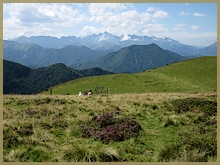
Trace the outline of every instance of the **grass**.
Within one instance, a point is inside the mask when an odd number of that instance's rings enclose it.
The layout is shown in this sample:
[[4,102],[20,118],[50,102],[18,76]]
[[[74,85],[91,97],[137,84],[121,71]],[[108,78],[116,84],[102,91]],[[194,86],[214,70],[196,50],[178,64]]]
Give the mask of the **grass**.
[[[193,107],[189,107],[188,111],[176,111],[179,107],[179,103],[188,105],[190,98],[198,98],[199,103],[216,102],[216,93],[187,93],[155,93],[133,94],[96,95],[90,96],[64,95],[41,95],[43,94],[29,96],[21,95],[4,95],[3,126],[3,161],[8,162],[106,162],[117,161],[134,162],[177,161],[217,161],[216,134],[216,113],[208,113],[209,108],[215,111],[215,104],[210,104],[210,107],[206,106],[204,110],[202,106],[198,106],[193,101]],[[141,125],[142,129],[137,136],[129,138],[123,141],[111,141],[107,143],[92,137],[88,138],[84,138],[81,130],[80,125],[90,121],[96,116],[101,116],[112,111],[120,111],[120,115],[116,116],[120,119],[127,118],[131,118]]]
[[[109,93],[113,94],[117,93],[121,94],[130,93],[163,92],[215,92],[217,89],[217,56],[209,56],[207,57],[201,57],[180,62],[171,64],[163,67],[154,69],[136,74],[117,74],[101,76],[97,76],[77,79],[52,87],[53,94],[78,94],[80,90],[82,92],[91,90],[96,91],[96,87],[99,86],[103,87],[103,94],[107,94],[107,88],[108,86]],[[50,94],[50,90],[42,92],[42,94]]]

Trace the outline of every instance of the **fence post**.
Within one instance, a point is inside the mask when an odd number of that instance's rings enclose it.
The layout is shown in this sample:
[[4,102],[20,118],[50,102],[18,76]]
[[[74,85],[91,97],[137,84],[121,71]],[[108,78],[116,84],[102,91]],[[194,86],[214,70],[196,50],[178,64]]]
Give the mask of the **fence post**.
[[50,95],[52,95],[52,89],[50,89]]

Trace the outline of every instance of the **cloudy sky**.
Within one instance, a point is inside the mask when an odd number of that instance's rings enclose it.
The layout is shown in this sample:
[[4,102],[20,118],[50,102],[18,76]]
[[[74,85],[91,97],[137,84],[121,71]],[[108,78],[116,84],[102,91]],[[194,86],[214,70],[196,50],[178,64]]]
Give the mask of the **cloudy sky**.
[[30,37],[31,36],[51,36],[59,38],[63,36],[84,36],[94,34],[98,34],[106,31],[117,36],[132,34],[143,36],[168,37],[185,44],[199,46],[207,46],[213,43],[217,40],[217,3],[144,3],[128,3],[124,4],[120,3],[94,3],[67,3],[69,4],[62,3],[58,4],[52,3],[3,3],[3,40],[11,39],[22,36]]

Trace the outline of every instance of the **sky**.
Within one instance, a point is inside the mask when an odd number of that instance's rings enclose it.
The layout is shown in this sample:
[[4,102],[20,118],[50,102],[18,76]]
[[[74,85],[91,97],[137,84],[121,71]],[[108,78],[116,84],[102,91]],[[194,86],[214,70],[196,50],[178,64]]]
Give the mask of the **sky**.
[[28,37],[35,36],[50,36],[59,38],[63,36],[74,36],[78,37],[107,32],[117,36],[136,35],[162,38],[167,37],[178,41],[184,44],[196,46],[208,46],[217,41],[217,3],[3,3],[3,39],[8,40],[24,36]]

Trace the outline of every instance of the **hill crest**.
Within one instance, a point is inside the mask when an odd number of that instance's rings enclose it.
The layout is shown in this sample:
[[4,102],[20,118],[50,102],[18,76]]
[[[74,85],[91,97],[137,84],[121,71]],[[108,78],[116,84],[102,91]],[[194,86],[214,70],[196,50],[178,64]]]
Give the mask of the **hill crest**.
[[154,43],[147,45],[132,45],[128,47],[123,48],[116,52],[109,53],[100,57],[96,59],[83,64],[73,65],[70,67],[77,69],[83,69],[95,67],[95,66],[111,72],[118,73],[123,73],[127,72],[131,73],[135,73],[139,72],[143,70],[147,70],[159,67],[175,62],[187,59],[187,58],[167,50],[164,50]]

